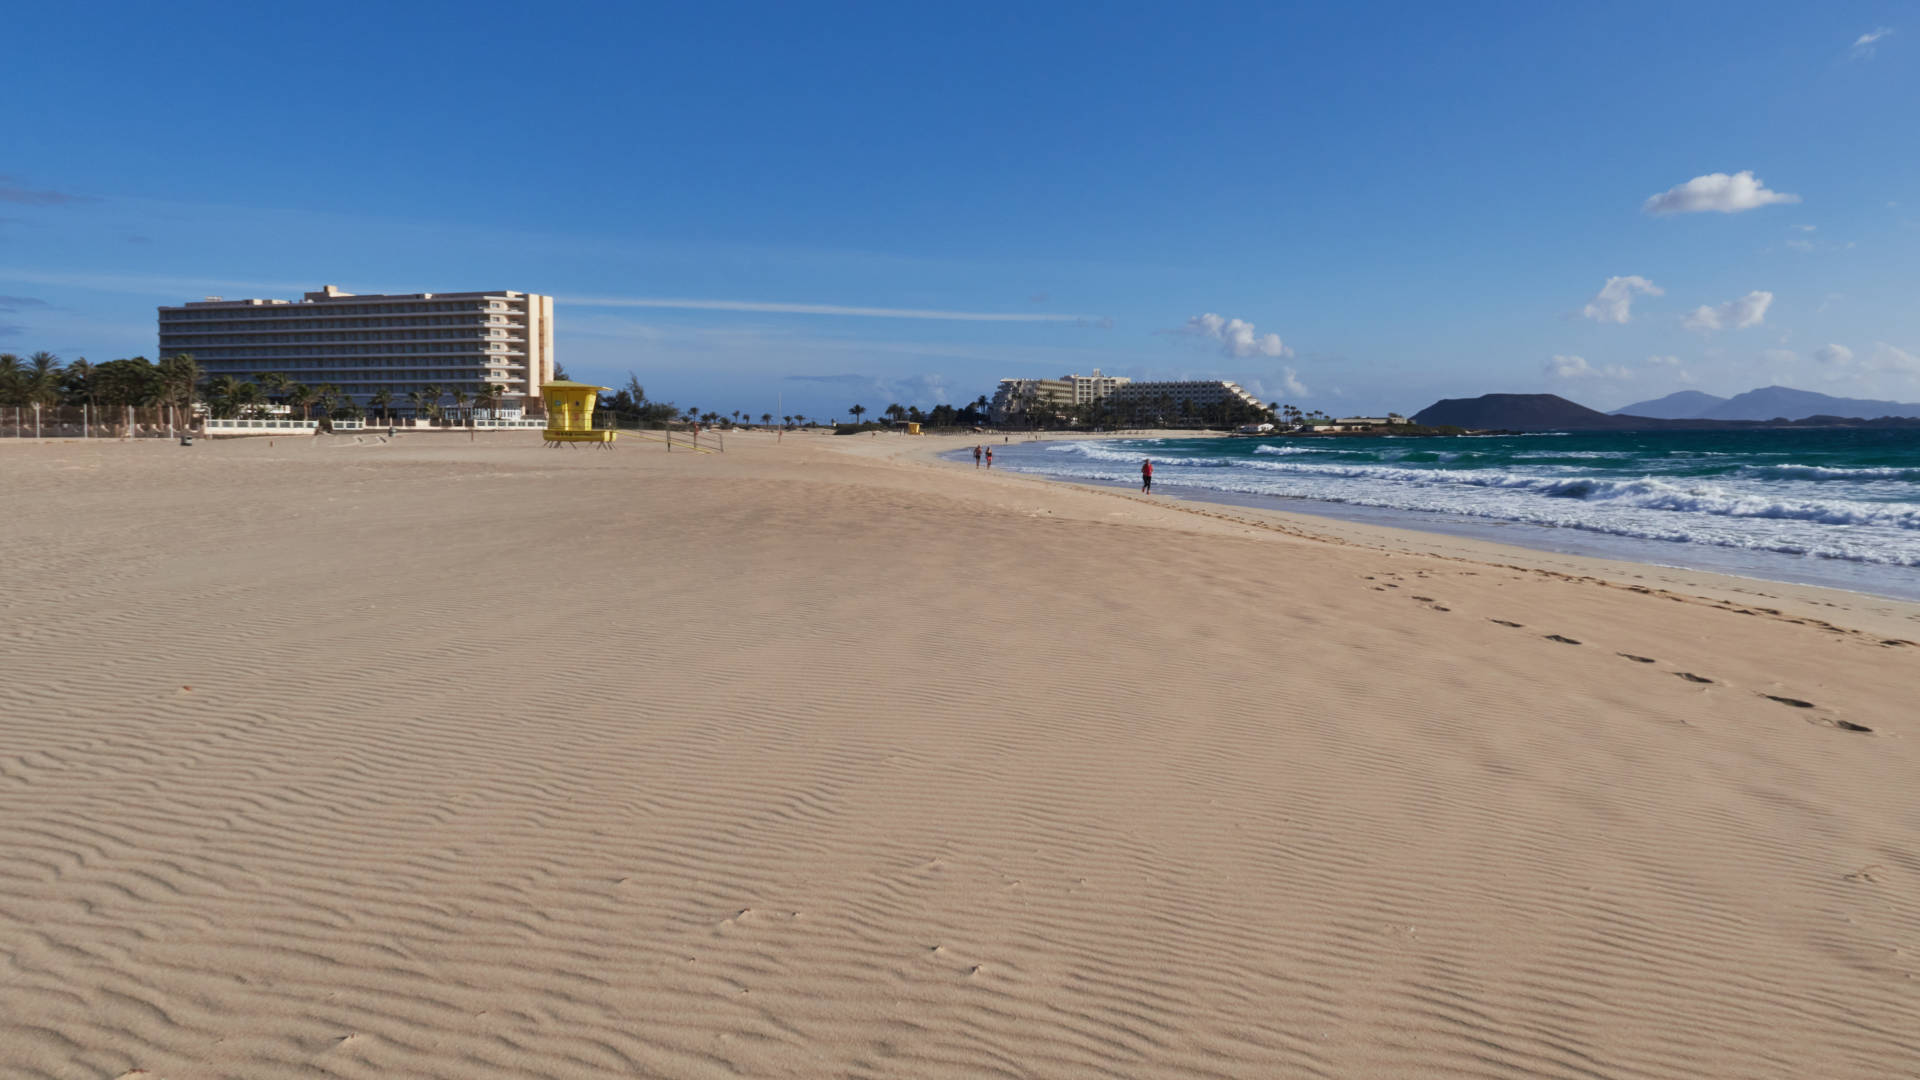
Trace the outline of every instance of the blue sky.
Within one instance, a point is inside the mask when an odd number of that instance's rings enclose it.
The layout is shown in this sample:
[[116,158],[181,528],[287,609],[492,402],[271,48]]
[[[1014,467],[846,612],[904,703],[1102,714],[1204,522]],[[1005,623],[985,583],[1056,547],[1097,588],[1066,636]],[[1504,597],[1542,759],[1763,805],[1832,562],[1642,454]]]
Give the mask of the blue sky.
[[847,405],[972,400],[1004,376],[1083,372],[1236,378],[1265,397],[1336,412],[1415,411],[1441,396],[1550,390],[1604,408],[1691,387],[1725,395],[1774,382],[1852,396],[1920,398],[1920,4],[1326,5],[1323,11],[1269,4],[778,4],[44,5],[7,14],[8,94],[0,109],[0,350],[105,358],[154,352],[154,306],[209,295],[291,297],[326,283],[361,292],[514,288],[556,295],[559,356],[572,375],[612,382],[637,373],[653,397],[718,409],[843,415]]

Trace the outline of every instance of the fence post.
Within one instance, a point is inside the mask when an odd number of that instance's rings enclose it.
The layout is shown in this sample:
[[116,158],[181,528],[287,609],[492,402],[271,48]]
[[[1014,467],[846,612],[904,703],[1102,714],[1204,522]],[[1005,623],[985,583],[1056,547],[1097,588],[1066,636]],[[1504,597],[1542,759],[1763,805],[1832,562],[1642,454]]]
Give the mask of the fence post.
[[126,405],[126,425],[123,438],[130,439],[134,436],[134,411],[132,405]]
[[83,439],[90,438],[90,415],[89,406],[83,403],[82,407],[83,417]]
[[[41,438],[41,405],[36,402],[34,406],[35,418],[35,437],[37,441]],[[16,434],[18,434],[19,420],[19,415],[17,407],[16,409]]]

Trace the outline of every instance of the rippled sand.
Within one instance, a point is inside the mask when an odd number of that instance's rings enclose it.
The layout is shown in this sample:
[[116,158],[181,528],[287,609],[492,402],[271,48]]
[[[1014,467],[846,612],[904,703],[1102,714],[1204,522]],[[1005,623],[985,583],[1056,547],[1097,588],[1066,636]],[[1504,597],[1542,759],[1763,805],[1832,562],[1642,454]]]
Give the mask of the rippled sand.
[[1920,777],[1914,742],[1920,626],[1914,608],[1800,591],[1735,596],[1542,568],[1449,541],[1415,554],[1359,529],[1145,500],[899,457],[883,440],[730,438],[724,457],[626,441],[614,453],[547,449],[520,433],[483,440],[0,445],[0,1076],[72,1078],[759,1076],[1887,1077],[1912,1074],[1920,1055]]

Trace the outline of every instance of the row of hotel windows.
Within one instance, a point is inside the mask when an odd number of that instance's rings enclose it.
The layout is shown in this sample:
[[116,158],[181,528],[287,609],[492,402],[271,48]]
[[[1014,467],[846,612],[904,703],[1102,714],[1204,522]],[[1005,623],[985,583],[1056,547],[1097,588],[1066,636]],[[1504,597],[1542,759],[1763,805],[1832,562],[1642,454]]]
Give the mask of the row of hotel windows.
[[[476,371],[470,368],[453,370],[419,368],[395,371],[370,372],[351,369],[308,370],[296,366],[276,367],[273,372],[293,378],[310,377],[314,383],[325,382],[343,386],[365,384],[393,389],[397,380],[439,380],[441,385],[472,380],[506,383],[524,381],[513,373]],[[266,372],[244,369],[211,372],[215,375],[230,375],[243,381],[249,381]],[[355,380],[347,384],[341,380]]]
[[442,355],[481,358],[490,353],[515,354],[520,350],[512,350],[505,342],[490,342],[484,351],[470,346],[450,345],[339,345],[326,348],[311,346],[220,348],[184,348],[170,342],[162,342],[160,350],[165,356],[185,350],[202,362],[242,359],[248,357],[307,357],[320,358],[407,355]]
[[[411,391],[424,390],[435,383],[427,382],[411,382],[407,383],[357,383],[337,384],[340,392],[346,395],[363,399],[382,389],[386,390],[393,399],[391,407],[396,411],[403,411],[407,406],[404,396]],[[463,389],[472,395],[474,387],[465,385],[455,386],[443,382],[438,384],[443,392],[453,389]],[[449,404],[449,399],[443,396],[440,401],[443,406]]]
[[[464,327],[499,326],[524,327],[524,323],[504,315],[474,315],[461,318],[443,317],[438,318],[398,317],[386,319],[336,319],[305,316],[280,320],[281,323],[295,322],[303,329],[330,329],[360,327],[371,327],[385,329],[411,328],[423,326],[460,326]],[[186,314],[169,312],[162,315],[161,321],[164,326],[183,328],[189,323],[208,323],[218,325],[234,321],[223,315]],[[277,325],[269,329],[286,329],[285,325]]]
[[196,345],[300,343],[315,342],[372,342],[446,340],[471,341],[483,337],[506,340],[509,333],[507,329],[493,329],[485,332],[475,329],[466,331],[358,332],[303,334],[270,334],[229,335],[223,334],[168,332],[161,338],[170,349],[189,349]]
[[298,304],[279,304],[227,307],[216,306],[163,309],[162,315],[231,318],[250,318],[294,315],[311,316],[322,303],[328,314],[363,315],[388,315],[406,312],[420,313],[445,311],[478,312],[509,310],[508,301],[482,301],[415,303],[343,304],[321,301],[311,301]]
[[204,370],[223,373],[272,370],[289,371],[293,370],[344,371],[412,366],[427,364],[450,369],[486,368],[523,369],[527,365],[510,357],[477,355],[446,357],[377,357],[348,360],[332,358],[298,358],[287,360],[247,355],[235,357],[216,357],[200,362]]

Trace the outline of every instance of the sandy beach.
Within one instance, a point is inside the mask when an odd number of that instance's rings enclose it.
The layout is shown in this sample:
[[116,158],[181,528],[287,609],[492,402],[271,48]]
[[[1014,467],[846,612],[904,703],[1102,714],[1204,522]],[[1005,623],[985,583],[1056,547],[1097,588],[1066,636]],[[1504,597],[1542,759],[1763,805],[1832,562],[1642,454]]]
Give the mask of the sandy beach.
[[0,1075],[37,1078],[548,1077],[1883,1077],[1920,1075],[1920,758],[1914,742],[1920,607],[1866,596],[1510,549],[1471,541],[1059,484],[937,460],[957,440],[732,434],[722,456],[625,439],[614,452],[542,449],[537,433],[213,442],[0,442],[0,656]]

